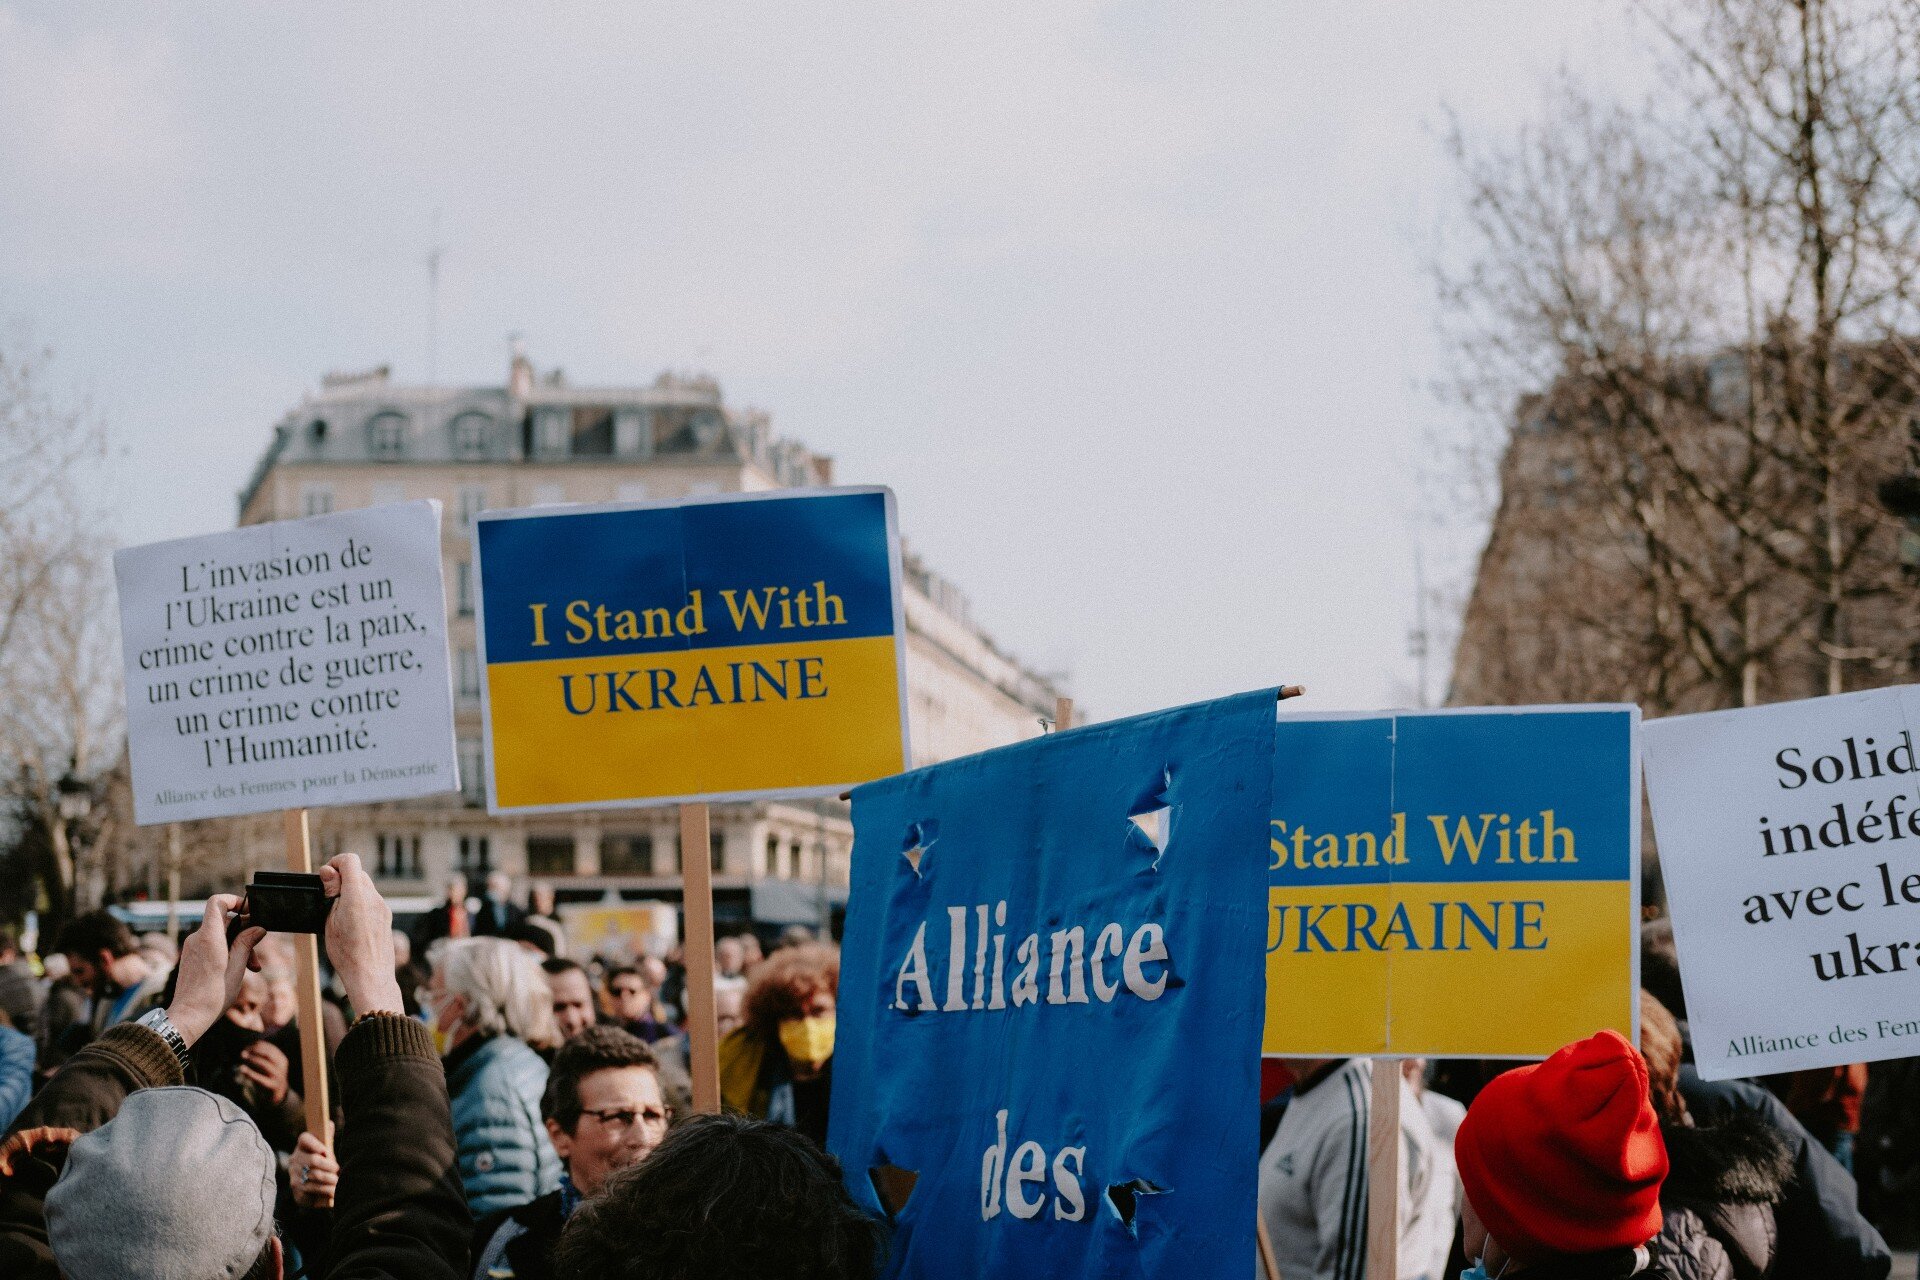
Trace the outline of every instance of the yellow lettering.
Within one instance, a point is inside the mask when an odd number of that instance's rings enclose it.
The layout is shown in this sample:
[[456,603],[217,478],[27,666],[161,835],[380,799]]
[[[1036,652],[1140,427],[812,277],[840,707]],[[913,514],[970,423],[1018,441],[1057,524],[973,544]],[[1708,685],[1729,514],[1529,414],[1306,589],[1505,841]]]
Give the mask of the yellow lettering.
[[544,621],[545,603],[534,603],[529,606],[533,615],[533,624],[534,638],[532,642],[532,647],[548,646],[549,642],[545,633]]
[[1472,831],[1467,818],[1463,816],[1457,820],[1454,833],[1450,838],[1446,826],[1446,815],[1429,815],[1445,864],[1451,866],[1456,850],[1464,850],[1470,863],[1477,864],[1489,828],[1495,815],[1491,814],[1481,814],[1479,832]]
[[569,624],[566,637],[568,644],[583,644],[591,640],[594,634],[591,620],[588,611],[588,602],[584,600],[576,600],[568,604],[565,614]]

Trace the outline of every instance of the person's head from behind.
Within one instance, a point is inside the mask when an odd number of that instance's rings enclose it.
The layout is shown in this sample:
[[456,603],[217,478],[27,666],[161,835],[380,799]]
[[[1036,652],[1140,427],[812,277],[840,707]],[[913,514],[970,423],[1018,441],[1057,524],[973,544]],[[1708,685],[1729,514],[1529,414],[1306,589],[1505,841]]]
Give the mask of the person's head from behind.
[[718,987],[714,993],[716,1035],[723,1038],[744,1024],[746,988],[737,985]]
[[77,1280],[125,1276],[233,1277],[248,1280],[278,1280],[283,1270],[281,1246],[274,1234],[275,1155],[251,1120],[234,1103],[194,1087],[144,1088],[129,1095],[114,1119],[73,1141],[60,1176],[43,1200],[48,1242],[61,1275]]
[[1643,991],[1650,994],[1661,1003],[1674,1019],[1685,1019],[1687,1015],[1671,919],[1664,917],[1644,923],[1641,930],[1641,979]]
[[1640,1050],[1647,1067],[1650,1099],[1661,1124],[1669,1128],[1690,1127],[1692,1123],[1679,1083],[1684,1050],[1684,1041],[1676,1019],[1663,1003],[1650,992],[1643,989],[1640,993]]
[[641,957],[634,965],[652,993],[658,993],[664,986],[668,977],[668,970],[666,964],[660,957],[650,954]]
[[556,901],[554,887],[545,883],[538,883],[533,886],[530,892],[530,907],[532,914],[553,918],[556,910]]
[[564,1041],[571,1040],[595,1024],[597,1017],[590,980],[584,968],[576,962],[565,959],[548,959],[541,966],[547,978],[551,994],[551,1005],[556,1033]]
[[842,1186],[839,1165],[803,1135],[788,1127],[731,1115],[703,1115],[688,1120],[667,1136],[646,1160],[609,1178],[599,1195],[585,1202],[567,1223],[554,1255],[554,1274],[564,1280],[704,1280],[708,1277],[750,1276],[760,1280],[868,1280],[877,1273],[884,1236],[878,1223],[861,1212]]
[[768,1043],[777,1043],[785,1050],[796,1078],[811,1079],[832,1056],[835,1038],[835,1018],[839,965],[838,954],[831,948],[815,944],[782,948],[756,970],[745,998],[745,1020],[752,1034]]
[[542,1113],[551,1141],[577,1191],[584,1196],[596,1195],[610,1174],[638,1162],[656,1147],[667,1132],[670,1116],[659,1082],[655,1057],[644,1041],[617,1027],[590,1027],[563,1044],[555,1056],[542,1102]]
[[391,931],[394,947],[396,968],[407,966],[411,959],[411,937],[404,931],[396,929]]
[[488,875],[485,882],[486,896],[489,901],[497,903],[506,903],[509,899],[512,881],[510,876],[502,871],[495,871]]
[[468,885],[466,879],[462,876],[452,878],[447,881],[444,888],[444,901],[447,906],[464,906],[468,893]]
[[550,990],[537,960],[517,944],[502,938],[485,937],[453,940],[434,952],[434,966],[428,989],[429,1023],[443,1034],[450,1049],[470,1039],[509,1035],[533,1044],[546,1044],[554,1040]]
[[1588,1257],[1592,1276],[1631,1275],[1635,1251],[1660,1232],[1662,1217],[1658,1198],[1669,1164],[1657,1117],[1649,1101],[1647,1066],[1633,1046],[1615,1032],[1606,1031],[1561,1049],[1544,1062],[1504,1072],[1476,1096],[1456,1136],[1455,1153],[1463,1188],[1462,1235],[1467,1258],[1480,1260],[1490,1274],[1516,1273],[1556,1258]]
[[148,968],[147,961],[139,954],[133,933],[124,923],[104,909],[82,915],[68,922],[60,933],[55,949],[66,956],[70,973],[75,983],[98,995],[113,986],[126,987],[135,985],[145,978]]

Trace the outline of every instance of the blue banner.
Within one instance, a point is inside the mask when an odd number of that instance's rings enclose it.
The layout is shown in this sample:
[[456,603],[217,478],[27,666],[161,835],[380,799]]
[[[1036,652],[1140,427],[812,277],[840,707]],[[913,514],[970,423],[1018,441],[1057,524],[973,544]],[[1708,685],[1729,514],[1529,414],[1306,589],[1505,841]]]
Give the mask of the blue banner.
[[843,960],[830,1139],[856,1200],[895,1222],[889,1277],[1246,1277],[1253,1273],[1266,838],[1272,789],[1275,692],[1266,691],[1060,734],[872,783],[854,790],[855,845]]

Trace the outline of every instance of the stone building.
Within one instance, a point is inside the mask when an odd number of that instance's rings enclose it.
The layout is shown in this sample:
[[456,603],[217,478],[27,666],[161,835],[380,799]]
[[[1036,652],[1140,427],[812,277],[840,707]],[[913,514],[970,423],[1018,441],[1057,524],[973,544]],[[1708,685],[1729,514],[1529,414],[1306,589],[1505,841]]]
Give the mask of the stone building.
[[1793,397],[1805,389],[1780,371],[1780,354],[1728,352],[1659,366],[1634,378],[1568,375],[1518,403],[1500,466],[1498,502],[1461,621],[1448,699],[1454,705],[1635,701],[1651,716],[1777,701],[1909,681],[1920,674],[1920,400],[1904,343],[1842,348],[1830,386],[1836,424],[1816,454],[1804,441],[1813,434]]
[[[506,385],[456,388],[400,385],[384,370],[331,376],[282,419],[239,500],[242,525],[429,497],[444,503],[444,559],[464,795],[313,812],[318,855],[358,851],[390,896],[437,894],[450,876],[463,874],[475,885],[492,869],[554,883],[563,900],[598,899],[609,889],[628,899],[676,900],[679,894],[677,815],[673,808],[494,818],[485,813],[480,705],[481,670],[476,652],[471,523],[481,510],[553,504],[648,500],[832,483],[832,461],[772,432],[767,414],[728,407],[712,378],[663,374],[648,387],[576,387],[556,373],[538,377],[524,354],[516,352]],[[1058,691],[1048,680],[1023,666],[970,621],[964,595],[909,553],[904,564],[911,761],[919,765],[1032,737],[1053,714]],[[713,808],[711,857],[718,918],[818,922],[828,901],[844,901],[852,832],[846,804],[830,800],[718,805]],[[278,820],[233,824],[236,860],[272,867],[280,860]]]

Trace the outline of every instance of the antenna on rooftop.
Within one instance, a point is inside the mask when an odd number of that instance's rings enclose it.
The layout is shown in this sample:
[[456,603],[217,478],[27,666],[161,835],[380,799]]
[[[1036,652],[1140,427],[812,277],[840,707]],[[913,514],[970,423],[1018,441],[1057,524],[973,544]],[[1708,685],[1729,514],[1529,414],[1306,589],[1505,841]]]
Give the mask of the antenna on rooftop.
[[426,260],[429,279],[429,311],[427,333],[427,382],[429,386],[437,385],[437,345],[439,269],[444,247],[440,242],[441,209],[436,207],[432,215],[432,230]]

